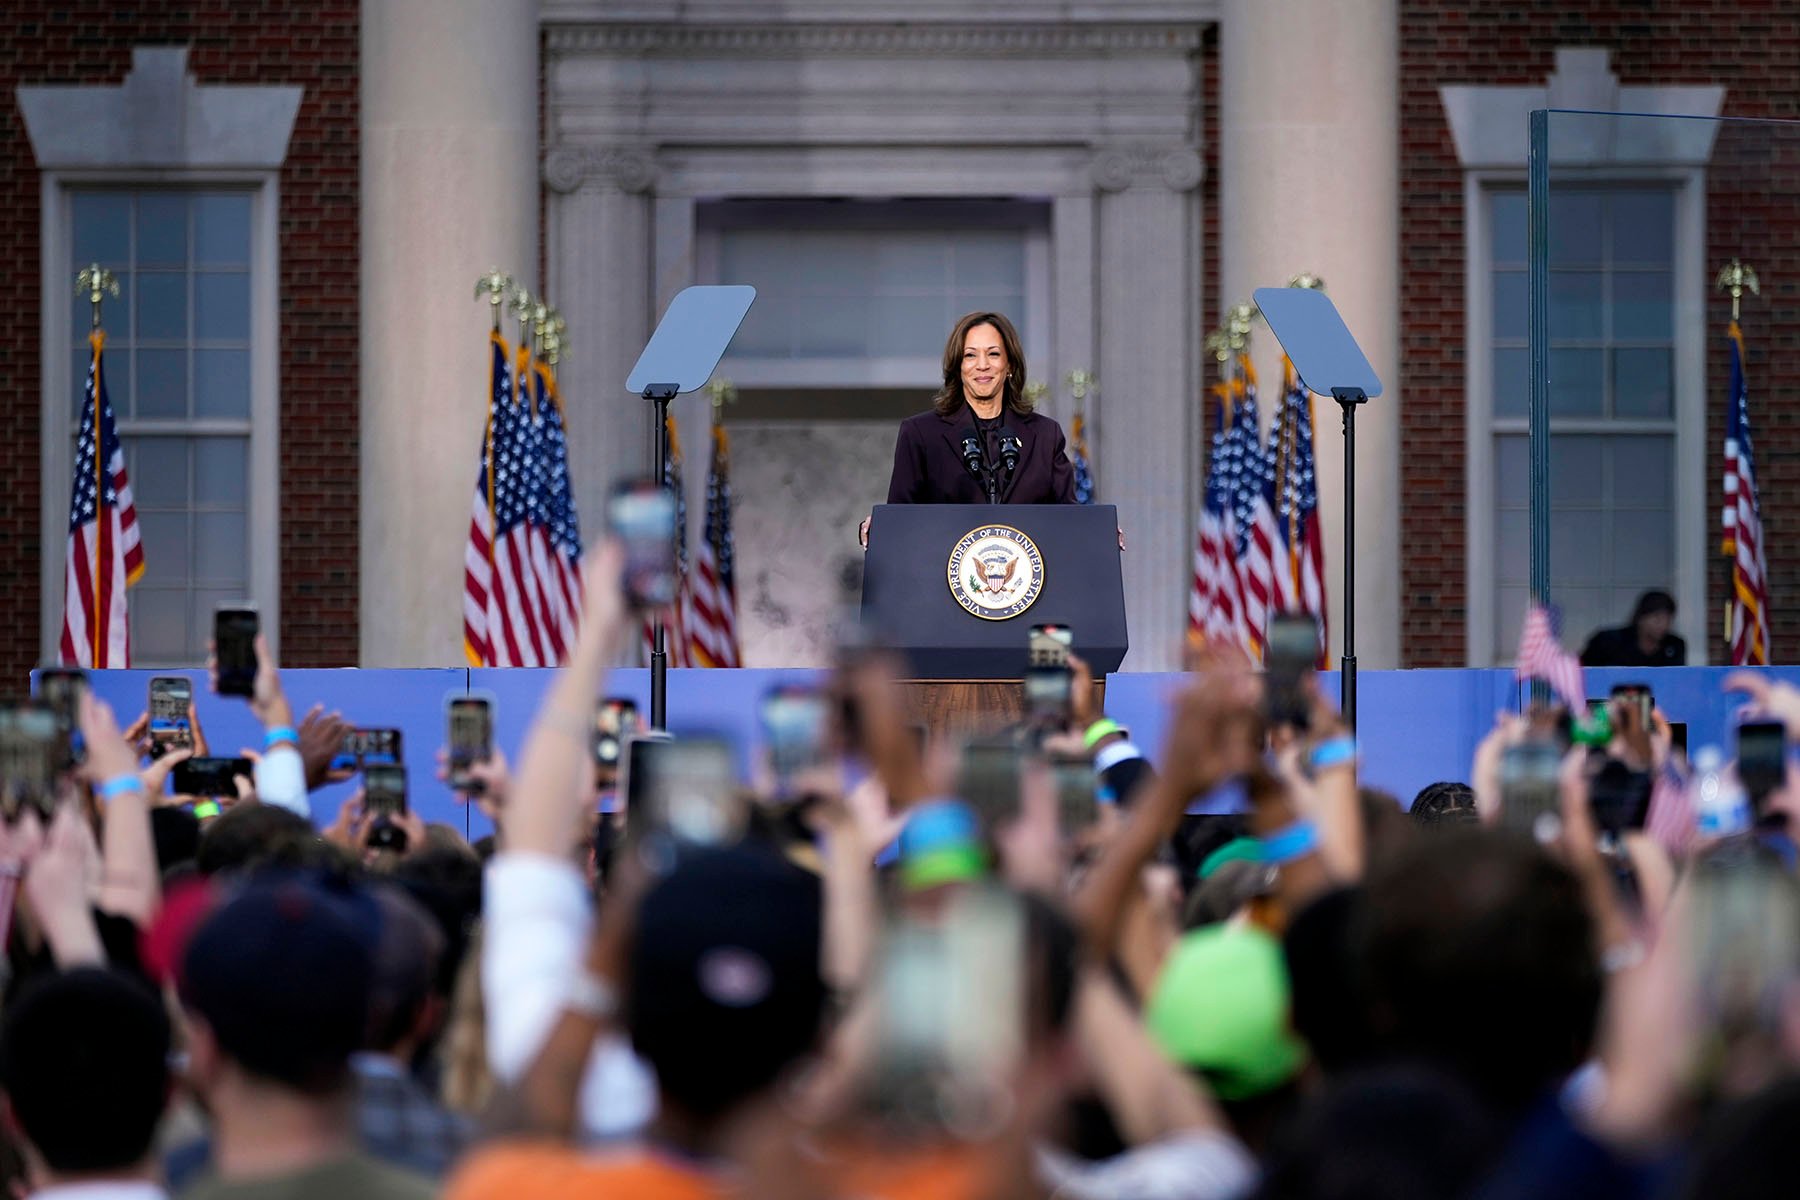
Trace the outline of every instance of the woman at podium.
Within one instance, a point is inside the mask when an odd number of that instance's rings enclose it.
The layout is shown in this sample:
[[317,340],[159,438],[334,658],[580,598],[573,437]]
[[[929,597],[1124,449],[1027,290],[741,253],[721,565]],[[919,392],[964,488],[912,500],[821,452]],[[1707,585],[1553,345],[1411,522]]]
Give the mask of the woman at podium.
[[[997,312],[977,312],[961,317],[951,332],[943,353],[943,381],[930,409],[900,423],[887,503],[981,504],[985,503],[1026,504],[1075,503],[1073,466],[1067,455],[1064,433],[1055,419],[1035,412],[1024,394],[1026,366],[1018,335],[1009,319]],[[866,547],[869,521],[865,517],[858,538]]]

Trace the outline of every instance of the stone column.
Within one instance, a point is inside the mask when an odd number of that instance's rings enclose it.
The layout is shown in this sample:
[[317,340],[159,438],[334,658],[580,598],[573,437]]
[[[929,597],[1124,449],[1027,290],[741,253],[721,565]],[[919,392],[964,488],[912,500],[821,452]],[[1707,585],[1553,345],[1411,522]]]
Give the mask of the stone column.
[[489,311],[472,298],[475,279],[495,265],[536,290],[538,0],[366,0],[362,7],[361,48],[360,392],[361,508],[360,527],[361,665],[372,668],[462,665],[462,560],[486,406]]
[[[661,289],[653,278],[655,231],[650,194],[655,175],[651,156],[642,149],[564,144],[551,148],[545,159],[548,291],[567,319],[571,353],[558,370],[569,428],[572,482],[586,544],[594,544],[602,528],[604,495],[616,478],[651,473],[650,406],[625,390],[625,382],[661,312],[656,302]],[[668,242],[663,251],[680,257],[680,247]],[[636,647],[626,649],[626,661],[635,661]],[[692,451],[684,421],[684,451]],[[672,284],[663,303],[681,287]]]
[[[1344,4],[1337,0],[1226,0],[1221,37],[1220,200],[1221,204],[1220,305],[1248,299],[1255,287],[1283,285],[1301,270],[1318,274],[1382,380],[1385,393],[1357,413],[1356,651],[1360,668],[1398,668],[1400,626],[1398,268],[1398,28],[1396,0]],[[1328,399],[1315,399],[1318,480],[1325,533],[1333,655],[1341,649],[1343,584],[1343,457],[1340,410]],[[1253,344],[1268,415],[1279,381],[1280,348],[1260,325]]]
[[1098,397],[1094,407],[1097,484],[1105,501],[1116,504],[1127,541],[1124,576],[1130,648],[1124,670],[1157,670],[1178,667],[1191,573],[1191,531],[1198,488],[1189,467],[1197,426],[1198,297],[1192,249],[1199,218],[1195,190],[1202,176],[1202,162],[1194,146],[1180,143],[1105,147],[1094,157],[1093,178],[1098,191]]

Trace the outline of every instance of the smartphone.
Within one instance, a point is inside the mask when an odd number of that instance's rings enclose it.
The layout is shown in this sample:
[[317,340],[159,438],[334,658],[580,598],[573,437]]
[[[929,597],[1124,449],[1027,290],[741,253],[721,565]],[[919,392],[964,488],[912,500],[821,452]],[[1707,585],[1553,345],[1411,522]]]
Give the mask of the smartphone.
[[448,782],[453,789],[462,792],[479,791],[483,785],[468,774],[468,769],[474,764],[487,761],[492,756],[492,702],[490,697],[473,695],[454,695],[446,700],[448,759]]
[[610,492],[606,509],[606,523],[610,534],[621,541],[625,554],[623,577],[627,601],[634,610],[645,611],[669,607],[676,599],[678,565],[676,555],[677,500],[672,490],[656,479],[641,479],[618,482]]
[[1800,887],[1788,873],[1746,846],[1702,856],[1692,865],[1686,885],[1691,977],[1696,993],[1703,1058],[1701,1088],[1708,1091],[1725,1076],[1762,1069],[1781,1058],[1787,1030],[1791,1029],[1791,1000],[1800,977]]
[[1313,671],[1319,655],[1319,633],[1316,619],[1311,614],[1284,612],[1275,615],[1269,622],[1264,658],[1265,674],[1265,706],[1268,722],[1272,727],[1285,726],[1301,730],[1309,728],[1310,702],[1304,685]]
[[639,736],[627,742],[627,827],[638,834],[664,833],[678,841],[700,845],[725,845],[741,840],[748,823],[748,807],[737,787],[731,743],[718,738],[652,738]]
[[357,728],[345,732],[338,752],[330,764],[330,770],[354,771],[371,764],[389,765],[402,763],[402,735],[399,729]]
[[832,706],[824,694],[810,687],[778,687],[764,694],[759,704],[759,721],[777,783],[785,795],[789,783],[801,772],[822,765],[827,761]]
[[153,759],[175,750],[193,748],[193,739],[189,712],[192,702],[192,684],[188,678],[180,676],[152,677],[148,686],[148,731]]
[[1614,686],[1610,693],[1612,700],[1633,703],[1637,706],[1641,728],[1647,731],[1651,730],[1654,701],[1652,691],[1649,685],[1641,683],[1622,683]]
[[1688,724],[1684,722],[1669,722],[1671,748],[1685,760],[1688,752]]
[[394,819],[407,814],[407,785],[405,767],[390,763],[369,763],[363,767],[364,811],[373,818],[368,841],[370,848],[405,850],[408,839],[404,829]]
[[1061,666],[1032,666],[1027,669],[1023,683],[1025,706],[1029,722],[1038,727],[1064,727],[1071,721],[1073,678],[1072,670],[1066,664]]
[[1073,641],[1072,627],[1066,625],[1050,624],[1040,624],[1029,627],[1029,668],[1056,667],[1066,668]]
[[1009,737],[987,737],[968,740],[962,747],[956,783],[957,795],[974,810],[985,829],[992,830],[1000,823],[1011,819],[1019,812],[1023,753],[1016,741]]
[[1506,748],[1501,757],[1500,776],[1502,799],[1501,821],[1504,827],[1527,833],[1542,843],[1552,842],[1562,834],[1560,777],[1562,752],[1553,742],[1528,741]]
[[1056,755],[1050,761],[1058,802],[1059,826],[1065,837],[1080,833],[1098,820],[1097,780],[1092,761],[1085,756]]
[[1652,791],[1652,776],[1646,772],[1632,770],[1620,761],[1608,758],[1589,781],[1589,800],[1595,823],[1599,830],[1617,837],[1628,831],[1641,830],[1645,827]]
[[79,728],[80,699],[88,686],[86,672],[76,668],[45,668],[38,672],[37,699],[53,713],[57,725],[58,739],[54,751],[58,770],[65,770],[85,760],[85,748]]
[[1760,814],[1762,802],[1786,781],[1786,726],[1779,722],[1747,722],[1737,726],[1737,775],[1755,810]]
[[55,781],[57,773],[64,767],[58,758],[65,744],[59,718],[49,706],[40,702],[0,707],[0,817],[10,824],[28,810],[36,811],[45,822],[53,815],[56,800]]
[[619,767],[624,741],[642,728],[638,706],[633,699],[620,697],[608,697],[600,702],[596,710],[594,749],[596,766],[614,768]]
[[254,642],[259,632],[259,614],[253,607],[220,607],[214,614],[214,652],[217,674],[216,692],[221,695],[249,696],[253,694],[257,665]]
[[942,915],[931,921],[895,912],[885,920],[870,989],[874,1009],[871,1055],[857,1083],[858,1107],[901,1133],[939,1130],[974,1139],[1006,1117],[1012,1103],[1010,1084],[1024,1051],[1026,1002],[1026,917],[1018,899],[1001,889],[977,888],[952,898]]
[[173,791],[178,795],[236,797],[237,791],[234,776],[240,775],[253,779],[254,765],[250,759],[242,757],[196,757],[177,764],[173,771]]

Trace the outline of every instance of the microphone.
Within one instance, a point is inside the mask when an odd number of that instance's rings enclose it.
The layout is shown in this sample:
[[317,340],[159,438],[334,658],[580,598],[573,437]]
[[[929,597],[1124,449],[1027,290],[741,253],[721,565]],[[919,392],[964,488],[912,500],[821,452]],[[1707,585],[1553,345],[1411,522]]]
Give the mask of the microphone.
[[980,439],[973,425],[965,426],[961,436],[961,455],[966,468],[979,480],[983,479],[983,465],[984,455]]
[[1022,450],[1022,440],[1003,426],[999,431],[1000,453],[1005,473],[1009,478],[1017,470]]

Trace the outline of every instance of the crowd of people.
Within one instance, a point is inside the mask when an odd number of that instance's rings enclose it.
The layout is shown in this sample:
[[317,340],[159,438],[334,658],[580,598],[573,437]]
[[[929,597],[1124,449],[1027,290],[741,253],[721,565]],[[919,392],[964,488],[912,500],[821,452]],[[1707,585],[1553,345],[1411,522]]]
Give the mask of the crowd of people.
[[[1621,817],[1613,776],[1687,772],[1661,715],[1621,699],[1600,739],[1545,711],[1501,718],[1463,780],[1432,785],[1409,804],[1358,786],[1356,739],[1314,690],[1303,714],[1273,723],[1259,672],[1196,649],[1155,763],[1094,704],[1077,656],[1068,724],[1020,731],[1015,773],[975,779],[947,739],[917,737],[892,662],[878,650],[847,651],[829,689],[833,751],[773,788],[759,770],[741,823],[675,824],[601,800],[593,718],[609,662],[638,623],[620,590],[621,551],[608,543],[591,554],[581,638],[543,699],[515,765],[496,753],[467,772],[499,833],[479,848],[445,827],[416,827],[397,850],[354,805],[328,830],[313,828],[303,798],[327,777],[335,739],[295,716],[264,646],[249,704],[269,735],[242,797],[205,822],[164,795],[168,770],[91,694],[80,705],[85,757],[48,821],[27,809],[0,829],[0,881],[10,918],[0,1058],[6,1177],[13,1192],[76,1200],[273,1200],[792,1197],[843,1198],[1618,1197],[1786,1195],[1788,1133],[1800,1114],[1800,895],[1787,819],[1800,795],[1789,782],[1759,794],[1749,830],[1645,830],[1641,804]],[[1800,691],[1751,673],[1731,679],[1769,719],[1800,729]],[[1236,816],[1190,815],[1198,800],[1232,786],[1247,798]],[[1554,747],[1550,788],[1519,773],[1526,746]],[[1086,761],[1085,793],[1051,766]]]

